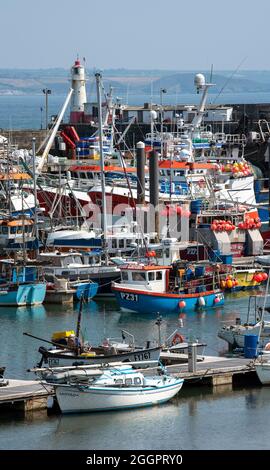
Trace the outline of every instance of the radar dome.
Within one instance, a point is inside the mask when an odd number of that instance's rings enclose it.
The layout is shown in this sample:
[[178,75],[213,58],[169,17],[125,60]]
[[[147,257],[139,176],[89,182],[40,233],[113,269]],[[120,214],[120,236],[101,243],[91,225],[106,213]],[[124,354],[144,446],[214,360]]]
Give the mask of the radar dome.
[[194,83],[197,88],[202,88],[205,84],[205,78],[203,74],[196,74],[196,75],[194,79]]

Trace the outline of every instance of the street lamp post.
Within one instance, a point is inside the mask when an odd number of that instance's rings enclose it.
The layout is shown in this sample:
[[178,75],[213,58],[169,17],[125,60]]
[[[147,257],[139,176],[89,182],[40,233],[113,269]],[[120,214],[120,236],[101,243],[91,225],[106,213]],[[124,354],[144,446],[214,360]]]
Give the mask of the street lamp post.
[[48,95],[51,94],[51,90],[46,88],[42,90],[45,95],[45,128],[47,131],[48,127]]
[[43,107],[40,107],[41,116],[40,127],[41,131],[43,128]]

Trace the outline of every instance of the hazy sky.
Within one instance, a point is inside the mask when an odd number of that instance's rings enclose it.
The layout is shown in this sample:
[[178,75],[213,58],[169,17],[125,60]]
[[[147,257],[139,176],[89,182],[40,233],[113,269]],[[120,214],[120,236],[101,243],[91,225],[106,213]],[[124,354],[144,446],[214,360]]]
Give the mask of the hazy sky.
[[112,68],[147,69],[200,70],[209,69],[212,63],[216,70],[225,69],[235,70],[239,65],[243,69],[270,69],[270,0],[252,0],[188,0],[80,0],[1,0],[0,52],[0,68],[36,68],[59,67],[69,68],[77,54],[81,57],[85,57],[87,68],[95,67],[99,69]]

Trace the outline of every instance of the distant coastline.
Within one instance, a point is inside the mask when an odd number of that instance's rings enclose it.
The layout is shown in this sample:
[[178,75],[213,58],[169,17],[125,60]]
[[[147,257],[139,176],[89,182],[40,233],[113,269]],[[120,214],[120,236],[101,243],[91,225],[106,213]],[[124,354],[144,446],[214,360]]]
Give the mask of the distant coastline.
[[[140,94],[159,94],[161,89],[166,89],[168,94],[179,94],[194,93],[194,75],[198,72],[203,72],[209,82],[210,78],[210,71],[187,71],[165,70],[146,70],[109,69],[102,71],[104,86],[107,91],[110,86],[113,87],[115,94],[137,95]],[[0,69],[0,96],[13,95],[27,95],[42,94],[42,88],[50,88],[54,94],[66,94],[70,84],[70,71],[67,69]],[[222,94],[235,93],[270,93],[270,70],[268,71],[243,71],[235,73],[234,71],[222,71],[214,72],[211,79],[215,86],[211,89],[209,94],[217,94],[222,90]],[[90,94],[95,87],[94,70],[88,68],[87,73],[87,92]]]

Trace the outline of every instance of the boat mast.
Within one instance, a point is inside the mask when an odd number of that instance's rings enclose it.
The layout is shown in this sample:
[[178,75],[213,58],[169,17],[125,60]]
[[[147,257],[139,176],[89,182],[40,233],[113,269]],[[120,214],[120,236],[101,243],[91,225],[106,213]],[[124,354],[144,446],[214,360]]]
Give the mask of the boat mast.
[[97,91],[98,109],[98,117],[99,139],[100,163],[101,177],[102,199],[102,204],[101,223],[103,243],[103,248],[105,252],[105,258],[107,262],[107,220],[106,216],[107,212],[106,203],[106,198],[105,177],[104,164],[103,141],[103,129],[102,114],[101,91],[101,81],[102,77],[100,73],[95,73]]
[[34,225],[35,229],[34,231],[37,243],[36,254],[37,256],[39,253],[39,243],[38,230],[37,209],[37,197],[36,176],[36,138],[32,138],[32,170],[34,190]]
[[192,126],[193,130],[197,129],[200,127],[205,110],[206,102],[208,94],[208,89],[215,84],[210,83],[205,83],[205,79],[204,75],[200,74],[197,74],[194,79],[194,83],[197,89],[197,94],[201,88],[203,91],[202,98],[198,107],[197,112],[194,117],[192,121]]
[[36,173],[39,175],[41,172],[44,165],[46,161],[51,147],[62,120],[70,99],[73,92],[73,89],[71,88],[67,96],[63,106],[57,119],[51,133],[45,148],[41,157],[41,159],[38,166],[37,165]]

